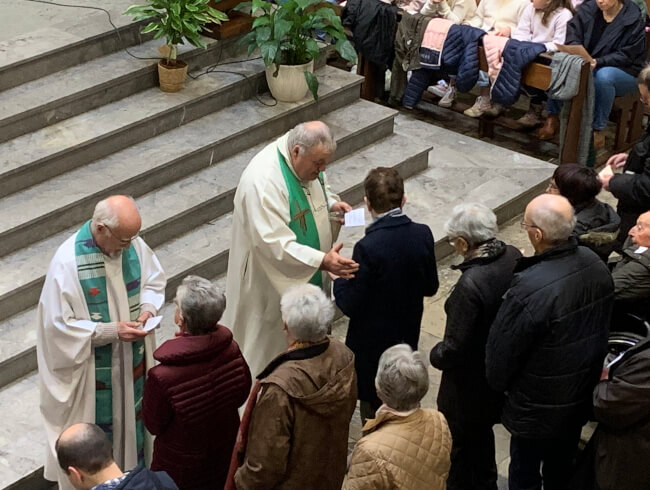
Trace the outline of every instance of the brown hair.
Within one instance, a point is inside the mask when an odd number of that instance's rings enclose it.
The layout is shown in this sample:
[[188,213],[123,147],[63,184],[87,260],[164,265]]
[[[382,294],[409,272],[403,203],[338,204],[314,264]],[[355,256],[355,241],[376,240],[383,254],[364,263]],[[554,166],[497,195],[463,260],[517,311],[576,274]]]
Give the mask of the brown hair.
[[650,65],[646,65],[641,71],[638,76],[637,80],[639,85],[643,85],[647,88],[646,89],[650,91]]
[[539,10],[543,12],[542,21],[542,25],[547,26],[551,16],[556,10],[564,8],[568,9],[572,14],[576,14],[572,4],[571,0],[551,0],[549,4],[546,8]]
[[377,167],[369,172],[364,181],[365,194],[368,200],[370,206],[376,213],[383,213],[388,211],[397,207],[401,207],[404,194],[404,188],[403,179],[395,169],[384,167]]

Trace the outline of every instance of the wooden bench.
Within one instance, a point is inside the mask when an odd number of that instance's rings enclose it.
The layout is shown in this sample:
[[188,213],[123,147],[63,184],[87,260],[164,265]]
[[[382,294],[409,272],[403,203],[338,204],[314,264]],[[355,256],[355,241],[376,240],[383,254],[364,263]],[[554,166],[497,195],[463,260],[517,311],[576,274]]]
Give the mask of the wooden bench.
[[639,93],[636,91],[621,97],[616,97],[614,103],[610,117],[616,124],[616,129],[614,147],[614,152],[621,152],[630,148],[641,137],[643,130],[642,124],[645,107],[641,101]]

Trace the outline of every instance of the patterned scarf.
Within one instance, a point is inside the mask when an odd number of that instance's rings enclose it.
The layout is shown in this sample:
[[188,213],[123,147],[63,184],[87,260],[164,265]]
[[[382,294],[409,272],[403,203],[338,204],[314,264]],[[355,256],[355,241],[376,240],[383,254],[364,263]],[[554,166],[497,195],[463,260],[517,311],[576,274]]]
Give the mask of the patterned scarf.
[[[92,237],[89,220],[82,226],[75,240],[75,252],[78,276],[92,321],[107,323],[112,321],[109,313],[104,256]],[[113,440],[112,343],[94,348],[96,388],[95,395],[96,404],[95,423],[102,428],[109,438]],[[136,416],[136,437],[138,460],[144,462],[144,428],[141,415],[142,400],[145,376],[144,341],[132,342],[133,362],[134,401]],[[141,275],[140,264],[135,248],[131,246],[122,252],[122,269],[123,279],[126,286],[131,321],[135,321],[139,315]]]

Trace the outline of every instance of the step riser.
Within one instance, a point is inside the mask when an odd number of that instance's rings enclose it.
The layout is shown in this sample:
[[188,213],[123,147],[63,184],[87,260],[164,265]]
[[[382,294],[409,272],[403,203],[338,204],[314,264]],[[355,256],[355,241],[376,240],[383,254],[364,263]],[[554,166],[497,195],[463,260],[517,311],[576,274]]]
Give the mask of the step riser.
[[74,203],[0,235],[0,257],[23,247],[25,243],[41,240],[45,237],[68,228],[86,219],[90,216],[97,201],[112,194],[122,193],[137,197],[186,175],[237,153],[288,130],[296,124],[307,119],[318,119],[321,115],[345,106],[359,98],[359,85],[352,85],[321,99],[318,103],[314,103],[304,106],[285,115],[281,118],[267,121],[257,127],[252,127],[243,132],[221,141],[215,146],[208,147],[178,159],[166,165],[98,193],[90,198],[80,200]]
[[[156,64],[152,60],[152,65],[116,79],[111,79],[105,83],[34,109],[0,121],[0,143],[4,142],[16,137],[23,135],[121,99],[143,90],[156,86],[158,81]],[[225,47],[222,43],[213,43],[207,50],[197,49],[178,57],[188,63],[190,71],[217,63],[223,56],[222,52]]]
[[[148,173],[144,177],[134,181],[123,188],[102,194],[76,204],[73,208],[61,212],[57,218],[49,218],[40,223],[32,233],[28,228],[17,242],[18,247],[24,245],[23,240],[42,239],[46,234],[64,230],[91,217],[96,201],[113,193],[121,192],[132,195],[141,195],[178,178],[178,169],[182,168],[184,175],[204,168],[212,160],[210,156],[214,147],[210,147],[180,160],[173,168],[167,168],[159,175]],[[312,104],[301,111],[287,114],[280,120],[273,122],[274,126],[265,125],[247,130],[245,134],[235,135],[230,139],[228,152],[223,152],[221,157],[233,155],[240,151],[247,149],[288,130],[296,124],[309,118],[315,119],[324,114],[346,105],[358,98],[358,86],[353,86],[334,97],[321,98],[319,104]],[[143,237],[151,247],[155,247],[200,225],[216,218],[232,210],[233,189],[205,202],[187,213],[172,218],[142,232]],[[44,278],[44,277],[15,289],[0,298],[0,321],[31,307],[38,302]],[[337,157],[342,158],[392,133],[394,125],[392,117],[359,132],[341,139],[338,144]]]
[[0,91],[16,87],[24,83],[38,79],[65,69],[114,52],[125,47],[133,46],[150,40],[154,35],[140,35],[140,27],[146,24],[142,22],[127,25],[119,28],[121,43],[114,31],[109,31],[95,37],[83,40],[52,52],[47,52],[35,57],[4,67],[0,68]]
[[250,98],[266,89],[266,81],[263,73],[257,73],[246,80],[242,78],[241,82],[229,85],[225,90],[219,90],[181,106],[143,120],[114,132],[32,163],[22,167],[15,172],[0,179],[0,197],[11,194],[79,167],[146,140],[150,138],[241,101]]

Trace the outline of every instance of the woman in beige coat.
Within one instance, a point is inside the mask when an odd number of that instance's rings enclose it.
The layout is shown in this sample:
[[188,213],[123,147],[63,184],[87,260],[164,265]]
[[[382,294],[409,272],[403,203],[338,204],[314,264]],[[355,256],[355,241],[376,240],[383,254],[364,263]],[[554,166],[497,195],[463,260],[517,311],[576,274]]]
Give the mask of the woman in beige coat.
[[451,434],[444,416],[437,410],[420,408],[420,402],[428,390],[429,382],[427,369],[418,352],[414,352],[406,343],[388,348],[381,356],[375,381],[378,395],[384,404],[377,410],[376,418],[368,421],[362,429],[366,435],[359,440],[352,454],[348,472],[342,490],[388,489],[433,490],[444,490],[450,467]]

